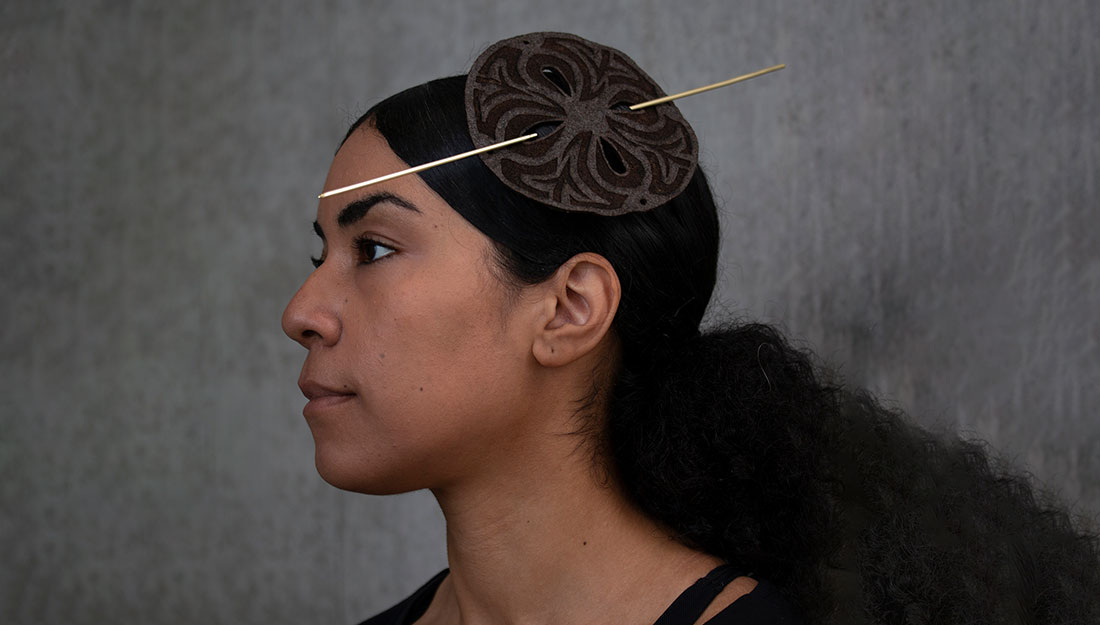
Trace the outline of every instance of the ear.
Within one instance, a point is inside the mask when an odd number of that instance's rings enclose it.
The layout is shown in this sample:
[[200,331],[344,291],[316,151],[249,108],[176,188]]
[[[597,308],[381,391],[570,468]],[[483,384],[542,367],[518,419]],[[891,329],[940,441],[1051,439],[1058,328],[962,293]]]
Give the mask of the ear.
[[543,366],[554,367],[571,363],[592,351],[607,335],[616,313],[621,294],[621,286],[616,273],[608,260],[598,254],[584,253],[573,257],[561,266],[550,279],[543,283],[546,288],[542,301],[544,312],[532,347],[534,356]]

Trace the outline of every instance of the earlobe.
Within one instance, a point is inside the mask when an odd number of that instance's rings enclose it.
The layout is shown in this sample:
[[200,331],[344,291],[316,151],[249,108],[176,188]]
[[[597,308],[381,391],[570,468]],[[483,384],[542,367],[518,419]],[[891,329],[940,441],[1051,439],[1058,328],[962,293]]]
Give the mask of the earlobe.
[[581,358],[594,350],[607,335],[615,315],[621,294],[621,288],[617,275],[609,262],[601,255],[585,253],[573,257],[559,268],[546,284],[545,304],[547,312],[532,347],[534,356],[542,365],[550,367],[563,366]]

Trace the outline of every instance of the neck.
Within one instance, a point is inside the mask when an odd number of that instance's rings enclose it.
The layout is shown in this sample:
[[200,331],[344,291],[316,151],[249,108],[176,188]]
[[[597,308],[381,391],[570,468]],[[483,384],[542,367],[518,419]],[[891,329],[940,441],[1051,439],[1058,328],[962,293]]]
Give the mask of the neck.
[[630,504],[612,479],[604,479],[575,435],[556,436],[554,445],[522,454],[523,460],[501,471],[498,464],[491,477],[434,491],[447,521],[447,548],[451,574],[441,587],[423,622],[556,624],[591,623],[596,614],[604,622],[649,625],[681,591],[719,562],[712,557],[682,546]]

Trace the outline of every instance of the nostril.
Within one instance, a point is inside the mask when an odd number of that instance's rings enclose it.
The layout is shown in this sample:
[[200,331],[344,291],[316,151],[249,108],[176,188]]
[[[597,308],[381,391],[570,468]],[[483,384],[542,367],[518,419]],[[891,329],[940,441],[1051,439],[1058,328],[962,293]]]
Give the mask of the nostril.
[[337,339],[339,335],[339,328],[332,318],[325,316],[319,316],[306,319],[299,319],[292,323],[290,327],[286,328],[289,337],[307,349],[322,345],[332,345]]

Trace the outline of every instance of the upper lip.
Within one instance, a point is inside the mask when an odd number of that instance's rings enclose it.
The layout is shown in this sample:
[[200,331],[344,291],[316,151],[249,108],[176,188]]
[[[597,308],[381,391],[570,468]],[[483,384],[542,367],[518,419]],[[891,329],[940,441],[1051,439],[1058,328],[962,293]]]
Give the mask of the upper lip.
[[298,386],[306,398],[311,401],[318,398],[333,396],[345,396],[355,394],[344,390],[337,389],[309,379],[300,380]]

